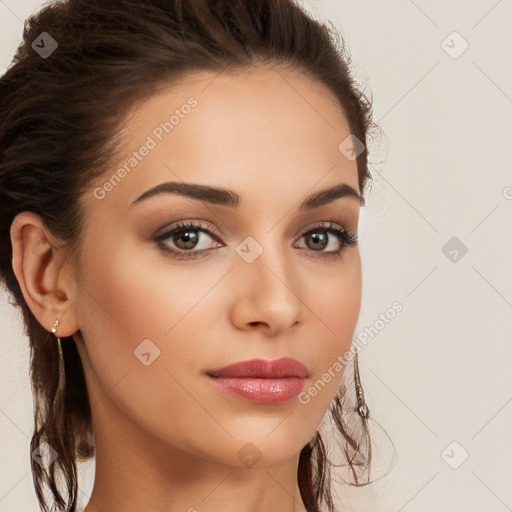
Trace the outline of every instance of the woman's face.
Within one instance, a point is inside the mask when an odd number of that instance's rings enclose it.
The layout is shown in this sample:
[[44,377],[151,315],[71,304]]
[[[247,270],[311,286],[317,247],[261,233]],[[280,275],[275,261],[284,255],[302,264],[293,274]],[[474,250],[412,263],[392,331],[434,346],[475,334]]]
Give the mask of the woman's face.
[[[310,196],[344,183],[358,192],[357,163],[338,148],[351,132],[340,107],[325,87],[291,72],[263,70],[237,75],[197,73],[141,104],[125,119],[127,156],[82,197],[86,217],[80,275],[76,275],[76,294],[72,303],[80,332],[75,335],[86,373],[96,431],[111,435],[112,443],[132,433],[131,450],[153,446],[158,454],[182,453],[235,466],[253,464],[266,465],[294,458],[315,432],[338,387],[343,373],[338,360],[349,349],[361,306],[361,266],[358,245],[347,245],[331,228],[357,234],[360,200],[346,193],[302,207]],[[233,363],[255,359],[274,360],[284,357],[295,359],[307,367],[308,377],[300,381],[303,394],[287,397],[278,390],[256,393],[236,394],[225,392],[207,373]],[[170,182],[216,188],[224,191],[190,197],[169,190],[143,196],[152,189]],[[170,236],[164,232],[187,222],[199,225]],[[320,380],[315,396],[306,396],[308,389]],[[237,206],[224,200],[238,195]]]

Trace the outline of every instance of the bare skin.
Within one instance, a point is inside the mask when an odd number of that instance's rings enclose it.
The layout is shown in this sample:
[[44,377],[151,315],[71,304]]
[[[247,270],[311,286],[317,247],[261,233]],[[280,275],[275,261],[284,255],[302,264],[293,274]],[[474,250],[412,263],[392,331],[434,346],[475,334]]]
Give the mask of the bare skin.
[[[308,195],[345,182],[358,192],[357,165],[337,149],[351,131],[339,105],[326,87],[290,71],[262,69],[237,75],[196,73],[138,105],[126,122],[131,130],[126,136],[127,156],[81,198],[85,216],[80,273],[61,250],[47,250],[52,239],[37,215],[25,211],[16,218],[11,230],[14,250],[13,265],[25,297],[40,323],[50,331],[55,319],[60,319],[57,336],[74,336],[85,369],[97,449],[95,482],[86,512],[216,512],[296,512],[305,510],[296,479],[300,451],[314,434],[341,382],[341,370],[306,405],[294,398],[278,405],[260,404],[227,394],[211,384],[205,371],[252,358],[276,359],[287,355],[308,366],[307,390],[349,349],[359,315],[361,298],[361,264],[358,246],[345,246],[337,258],[333,254],[344,245],[334,233],[324,231],[327,221],[342,230],[357,233],[360,203],[356,197],[344,196],[315,209],[299,211],[298,206]],[[232,190],[242,198],[238,209],[166,192],[132,204],[144,191],[168,181],[202,184]],[[183,248],[176,235],[155,243],[154,234],[181,221],[193,221],[216,235],[196,229],[197,247]],[[151,134],[156,144],[136,166],[111,187],[103,185],[148,139]],[[192,96],[198,103],[159,141],[153,131]],[[251,236],[263,251],[249,264],[236,249]],[[156,346],[161,353],[147,366],[134,353],[144,340],[151,340],[148,349],[154,358]],[[321,249],[305,233],[311,229],[328,239]],[[164,251],[164,247],[186,254],[201,253],[196,259],[181,259]],[[99,186],[105,193],[101,199],[95,190]]]

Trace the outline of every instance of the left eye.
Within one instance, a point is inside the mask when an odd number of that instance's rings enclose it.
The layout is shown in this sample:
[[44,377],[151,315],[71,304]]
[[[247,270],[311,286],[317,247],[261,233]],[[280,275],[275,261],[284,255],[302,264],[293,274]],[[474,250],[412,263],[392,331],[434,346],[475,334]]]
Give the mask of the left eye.
[[[154,238],[155,242],[162,244],[162,249],[166,252],[170,253],[179,258],[191,258],[200,257],[201,253],[208,251],[208,243],[203,247],[198,247],[203,241],[203,235],[211,239],[218,238],[217,234],[212,232],[201,225],[189,222],[190,223],[181,223],[158,235]],[[300,238],[306,238],[306,247],[300,247],[303,249],[310,249],[314,253],[319,253],[326,256],[336,256],[340,254],[346,246],[353,246],[357,245],[357,235],[338,228],[335,223],[327,223],[327,225],[321,225],[313,228],[302,234]],[[338,243],[336,244],[329,235],[334,235]],[[169,247],[167,240],[171,240],[174,247]],[[323,250],[327,248],[331,250]]]
[[340,239],[339,235],[335,241],[332,236],[333,234],[336,235],[332,230],[317,228],[306,233],[300,237],[305,239],[306,248],[310,248],[316,252],[317,249],[321,251],[325,249],[330,245],[330,251],[326,250],[325,252],[332,252],[337,250],[336,245],[340,246]]

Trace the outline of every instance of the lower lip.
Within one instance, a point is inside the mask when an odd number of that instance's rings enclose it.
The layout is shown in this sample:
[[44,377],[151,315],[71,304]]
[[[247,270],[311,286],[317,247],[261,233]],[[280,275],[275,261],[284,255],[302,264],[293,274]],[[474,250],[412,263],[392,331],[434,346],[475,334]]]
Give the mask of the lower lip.
[[210,380],[224,391],[228,393],[256,403],[267,404],[279,404],[287,401],[295,397],[301,392],[304,387],[306,379],[298,377],[274,378],[240,378],[216,377],[208,376]]

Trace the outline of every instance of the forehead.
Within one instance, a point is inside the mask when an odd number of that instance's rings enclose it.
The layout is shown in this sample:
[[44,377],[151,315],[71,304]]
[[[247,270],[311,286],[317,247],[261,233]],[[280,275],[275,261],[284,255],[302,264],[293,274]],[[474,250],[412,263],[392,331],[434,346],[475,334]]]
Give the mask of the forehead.
[[112,169],[111,174],[124,167],[123,178],[109,189],[109,196],[127,205],[144,190],[164,181],[184,181],[237,189],[243,199],[257,189],[285,189],[294,195],[307,192],[315,187],[319,189],[343,181],[358,189],[357,162],[348,160],[339,149],[339,145],[350,133],[349,126],[340,104],[327,87],[295,72],[276,69],[232,73],[194,72],[171,86],[161,88],[158,93],[134,106],[123,121],[127,129],[123,142],[123,156]]
[[219,72],[201,71],[190,72],[173,84],[161,84],[155,94],[133,106],[125,121],[129,127],[132,121],[136,123],[148,118],[155,109],[159,109],[159,115],[165,114],[165,109],[171,109],[186,102],[190,96],[194,96],[201,103],[204,114],[213,113],[214,106],[221,107],[224,114],[231,107],[255,115],[259,112],[263,115],[268,115],[278,103],[280,107],[278,114],[284,114],[287,108],[298,109],[298,114],[321,121],[335,131],[337,123],[346,123],[346,119],[339,103],[331,90],[324,84],[299,71],[269,66],[261,69],[229,70]]

